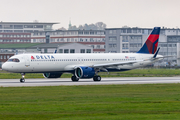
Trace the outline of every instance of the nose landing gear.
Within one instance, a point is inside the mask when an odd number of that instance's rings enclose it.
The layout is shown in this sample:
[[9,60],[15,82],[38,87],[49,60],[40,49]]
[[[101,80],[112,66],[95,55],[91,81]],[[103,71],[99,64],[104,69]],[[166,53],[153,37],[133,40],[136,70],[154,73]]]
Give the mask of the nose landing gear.
[[21,73],[22,77],[21,76],[20,82],[23,83],[25,82],[25,73]]

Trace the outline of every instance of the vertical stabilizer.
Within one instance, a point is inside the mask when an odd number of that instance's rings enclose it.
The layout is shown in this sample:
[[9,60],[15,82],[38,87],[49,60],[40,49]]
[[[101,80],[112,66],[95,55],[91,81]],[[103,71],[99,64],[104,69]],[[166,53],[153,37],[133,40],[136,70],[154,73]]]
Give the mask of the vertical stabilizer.
[[154,54],[156,52],[158,45],[159,35],[160,31],[160,27],[154,27],[153,31],[151,33],[146,41],[142,47],[137,53]]

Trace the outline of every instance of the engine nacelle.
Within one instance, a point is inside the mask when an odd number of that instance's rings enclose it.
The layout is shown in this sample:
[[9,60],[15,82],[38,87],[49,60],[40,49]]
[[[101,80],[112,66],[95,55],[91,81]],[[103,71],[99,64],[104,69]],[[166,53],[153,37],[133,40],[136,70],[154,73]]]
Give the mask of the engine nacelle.
[[43,73],[43,76],[46,78],[57,78],[61,77],[62,73],[55,72],[53,73]]
[[75,70],[75,76],[78,78],[92,78],[95,74],[95,72],[94,68],[84,66],[79,66],[81,67],[77,67]]

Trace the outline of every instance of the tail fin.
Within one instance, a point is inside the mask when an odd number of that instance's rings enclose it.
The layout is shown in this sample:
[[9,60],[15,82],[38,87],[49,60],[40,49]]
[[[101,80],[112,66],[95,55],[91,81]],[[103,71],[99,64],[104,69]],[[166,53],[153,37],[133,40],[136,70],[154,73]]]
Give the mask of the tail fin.
[[142,47],[137,53],[153,54],[156,52],[158,44],[160,29],[160,27],[154,27],[153,31],[151,33],[146,41]]

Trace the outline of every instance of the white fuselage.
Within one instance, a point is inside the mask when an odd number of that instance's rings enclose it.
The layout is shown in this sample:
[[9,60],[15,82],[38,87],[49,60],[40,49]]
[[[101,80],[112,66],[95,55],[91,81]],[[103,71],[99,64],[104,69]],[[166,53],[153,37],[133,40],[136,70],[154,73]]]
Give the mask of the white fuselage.
[[[110,71],[115,71],[128,70],[136,68],[145,66],[153,63],[161,59],[154,60],[150,60],[153,56],[153,54],[148,54],[128,53],[112,53],[96,54],[92,53],[80,54],[60,54],[56,53],[58,54],[21,54],[13,56],[10,59],[14,58],[19,59],[19,62],[11,62],[13,61],[8,62],[8,61],[3,64],[2,69],[10,72],[23,73],[36,73],[55,72],[69,72],[74,71],[75,67],[82,66],[92,66],[98,64],[105,64],[123,62],[133,61],[137,61],[138,62],[132,64],[120,65],[110,66],[106,68]],[[161,57],[161,55],[157,55],[157,57]]]

